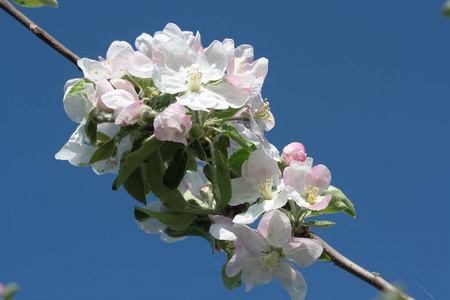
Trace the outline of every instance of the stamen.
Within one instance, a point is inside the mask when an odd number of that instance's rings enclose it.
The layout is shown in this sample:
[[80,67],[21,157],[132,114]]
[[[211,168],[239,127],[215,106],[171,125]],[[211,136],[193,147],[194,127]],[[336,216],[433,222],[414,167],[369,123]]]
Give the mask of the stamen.
[[306,194],[306,201],[311,204],[315,204],[319,195],[319,188],[317,187],[313,187],[312,185],[308,185],[310,186],[304,188],[304,190]]

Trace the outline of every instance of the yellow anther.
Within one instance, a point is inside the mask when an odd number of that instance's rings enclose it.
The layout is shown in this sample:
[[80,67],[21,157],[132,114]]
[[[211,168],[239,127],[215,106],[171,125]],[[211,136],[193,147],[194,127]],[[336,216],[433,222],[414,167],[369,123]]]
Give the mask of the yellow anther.
[[236,73],[240,73],[242,71],[243,61],[241,61],[238,66]]
[[306,194],[306,201],[311,204],[315,204],[319,195],[319,188],[317,187],[313,187],[312,185],[308,185],[310,186],[304,188],[304,190]]

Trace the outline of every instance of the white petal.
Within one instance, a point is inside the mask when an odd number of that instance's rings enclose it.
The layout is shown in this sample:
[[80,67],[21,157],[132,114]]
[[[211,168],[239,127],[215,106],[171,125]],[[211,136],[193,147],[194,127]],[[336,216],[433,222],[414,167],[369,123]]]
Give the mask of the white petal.
[[258,226],[258,234],[266,239],[270,245],[277,247],[282,247],[285,243],[291,236],[292,229],[289,218],[283,213],[277,210],[271,210],[264,215],[260,222]]
[[258,255],[262,252],[267,251],[267,245],[266,241],[262,238],[252,229],[245,225],[239,224],[234,224],[233,231],[237,237],[237,242],[243,245],[243,246],[250,255],[254,254],[258,254]]
[[239,274],[239,273],[242,269],[244,265],[245,259],[246,258],[241,245],[236,245],[236,249],[234,254],[226,266],[225,270],[228,277],[233,277]]
[[73,158],[80,150],[84,143],[85,131],[84,125],[79,125],[75,131],[71,136],[69,140],[55,156],[56,159],[61,160],[69,160]]
[[284,247],[283,245],[283,252],[287,260],[290,260],[294,262],[300,267],[306,267],[312,264],[318,260],[323,251],[323,248],[320,242],[310,239],[306,238],[302,238],[292,237]]
[[204,52],[199,59],[198,63],[203,74],[202,82],[212,81],[221,79],[223,77],[227,64],[227,59],[225,50],[222,44],[218,41],[213,41],[210,46],[205,49]]
[[254,222],[261,214],[265,212],[264,207],[265,206],[261,203],[256,203],[251,206],[250,206],[246,212],[236,215],[233,220],[234,223],[245,224],[250,224]]
[[275,270],[270,268],[268,269],[264,267],[263,263],[264,261],[259,260],[260,255],[259,253],[246,258],[241,277],[243,282],[245,282],[247,286],[246,291],[249,291],[253,286],[258,285],[266,284],[273,280],[275,276]]
[[255,202],[261,195],[258,186],[258,182],[252,178],[248,177],[242,177],[236,178],[231,180],[232,188],[232,197],[230,201],[229,205],[234,206],[248,202],[251,203]]
[[220,101],[224,101],[229,107],[235,108],[239,108],[243,106],[248,100],[250,95],[248,91],[246,91],[239,87],[231,83],[227,82],[223,82],[219,84],[212,86],[207,86],[206,89],[213,93],[214,93],[220,96]]
[[281,261],[278,266],[276,273],[277,278],[283,286],[286,291],[290,294],[292,300],[304,300],[307,292],[307,286],[305,281],[301,273],[292,266],[292,264],[282,261]]

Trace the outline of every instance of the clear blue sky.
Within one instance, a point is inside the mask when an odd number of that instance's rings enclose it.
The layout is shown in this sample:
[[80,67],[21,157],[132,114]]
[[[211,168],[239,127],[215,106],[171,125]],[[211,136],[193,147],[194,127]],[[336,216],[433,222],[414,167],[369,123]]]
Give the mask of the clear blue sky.
[[[269,58],[269,71],[263,90],[263,96],[269,99],[277,124],[267,137],[280,149],[292,141],[302,142],[315,162],[327,165],[333,175],[332,184],[342,189],[355,204],[357,219],[342,215],[331,215],[327,219],[338,223],[334,227],[315,231],[342,253],[371,271],[379,272],[388,281],[402,283],[415,299],[446,299],[449,261],[448,223],[449,197],[446,188],[449,184],[450,74],[450,19],[441,18],[440,8],[445,1],[372,1],[364,0],[330,1],[261,1],[60,1],[60,8],[21,9],[33,20],[81,57],[95,58],[104,55],[113,40],[134,41],[143,31],[152,34],[172,21],[185,30],[200,31],[205,47],[214,40],[233,38],[237,44],[252,44],[255,49],[255,56]],[[183,299],[288,299],[288,295],[278,282],[256,287],[247,294],[242,287],[231,292],[222,287],[220,269],[225,260],[223,253],[212,254],[207,242],[193,237],[174,244],[165,244],[155,235],[146,234],[136,226],[133,216],[135,201],[123,190],[112,192],[113,175],[96,176],[89,168],[78,168],[54,159],[54,155],[68,139],[77,126],[65,115],[62,103],[63,87],[66,80],[82,76],[76,67],[39,40],[4,12],[0,12],[2,117],[0,121],[1,148],[0,153],[0,282],[18,282],[21,288],[18,300],[62,300],[99,299],[118,300]],[[373,299],[378,294],[375,289],[329,263],[320,262],[301,270],[309,286],[307,299]]]

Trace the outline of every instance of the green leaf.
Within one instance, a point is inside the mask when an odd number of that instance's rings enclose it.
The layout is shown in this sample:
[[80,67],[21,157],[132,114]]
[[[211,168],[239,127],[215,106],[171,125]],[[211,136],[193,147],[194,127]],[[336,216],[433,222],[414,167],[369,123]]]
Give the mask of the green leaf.
[[450,17],[450,0],[446,2],[442,8],[442,14],[447,17]]
[[[97,131],[96,134],[97,143],[98,142],[107,142],[110,138],[109,136],[101,132]],[[96,124],[98,123],[93,122]]]
[[330,221],[324,221],[326,220],[321,221],[317,220],[313,220],[311,221],[305,222],[302,224],[300,225],[304,226],[313,227],[322,228],[329,227],[335,225],[335,223]]
[[[91,119],[88,119],[85,129],[86,131],[86,135],[88,138],[91,145],[96,145],[97,141],[97,122]],[[111,138],[109,137],[105,140],[107,141]]]
[[327,214],[336,213],[341,211],[351,216],[351,217],[355,217],[356,215],[354,207],[352,203],[345,195],[342,191],[332,186],[327,190],[322,193],[323,196],[330,194],[333,196],[329,204],[325,209],[318,211],[312,211],[310,216],[314,216],[322,214]]
[[217,148],[214,152],[214,167],[213,171],[214,187],[217,198],[216,209],[221,209],[227,206],[231,199],[231,182],[229,170],[224,156]]
[[188,155],[187,170],[197,171],[198,169],[198,165],[194,151],[190,148],[186,148]]
[[172,229],[177,231],[182,230],[189,226],[192,222],[196,214],[189,213],[185,213],[169,211],[156,212],[139,207],[136,206],[135,209],[142,212],[166,225]]
[[214,177],[213,172],[214,174],[214,169],[212,165],[210,164],[205,164],[205,166],[203,168],[203,172],[208,180],[212,183],[214,183]]
[[331,262],[331,258],[323,251],[320,257],[319,256],[319,260],[327,262]]
[[176,152],[180,149],[184,149],[185,147],[183,144],[175,142],[165,142],[165,144],[161,146],[160,151],[164,162],[171,161],[173,158]]
[[199,140],[194,140],[192,144],[191,143],[191,147],[194,151],[195,150],[197,156],[200,160],[205,161],[207,160],[206,152],[205,151]]
[[164,142],[160,141],[153,135],[151,137],[147,138],[142,142],[141,147],[137,150],[128,154],[125,160],[121,162],[119,170],[119,174],[113,184],[113,190],[117,190],[131,174],[135,169],[139,167],[142,162],[143,162],[164,144]]
[[165,186],[171,189],[178,188],[187,170],[188,154],[185,148],[181,148],[176,151],[174,156],[171,162],[168,167],[165,171],[163,177],[163,182]]
[[94,153],[91,158],[88,164],[92,164],[98,161],[105,160],[109,158],[114,152],[116,148],[115,142],[115,138],[111,138],[108,142],[105,143],[98,147],[98,148]]
[[236,115],[237,111],[238,113],[240,109],[241,111],[241,108],[229,108],[225,110],[218,110],[214,111],[213,116],[219,118],[219,119],[231,117],[235,115]]
[[15,3],[22,6],[27,7],[33,8],[36,7],[49,6],[54,7],[58,7],[58,2],[55,0],[14,0]]
[[146,203],[146,197],[150,191],[149,189],[146,189],[146,186],[144,182],[144,179],[141,167],[138,167],[138,168],[134,170],[132,174],[127,178],[123,184],[123,185],[125,189],[133,198],[142,203],[145,205]]
[[220,150],[221,152],[224,156],[226,159],[228,156],[228,150],[227,150],[230,146],[230,141],[228,137],[224,135],[221,135],[215,143],[214,141],[214,149]]
[[84,88],[84,84],[89,83],[90,81],[84,78],[81,78],[73,85],[68,93],[65,97],[66,99],[69,98],[76,96],[76,95],[81,93],[86,96],[86,92]]
[[244,163],[249,158],[250,154],[251,153],[242,148],[241,148],[232,152],[228,159],[228,164],[231,170],[235,173],[240,176],[242,176],[241,171],[243,162]]
[[197,236],[202,238],[206,240],[210,245],[213,251],[215,251],[215,240],[211,235],[209,231],[209,229],[211,225],[211,221],[204,222],[204,221],[195,220],[195,221],[190,224],[190,226],[182,230],[178,231],[173,230],[169,228],[165,229],[165,233],[171,237],[178,238],[188,236]]
[[251,142],[242,137],[240,133],[238,131],[233,125],[229,124],[225,124],[221,126],[223,131],[222,134],[228,137],[238,143],[241,147],[249,152],[252,152],[258,148]]
[[166,207],[176,210],[183,210],[186,205],[186,201],[178,190],[179,189],[171,189],[164,185],[163,181],[163,177],[166,170],[164,163],[161,158],[160,151],[156,151],[156,153],[153,153],[148,159],[148,163],[144,163],[144,173],[145,181],[149,186],[154,195],[158,198],[164,203]]

